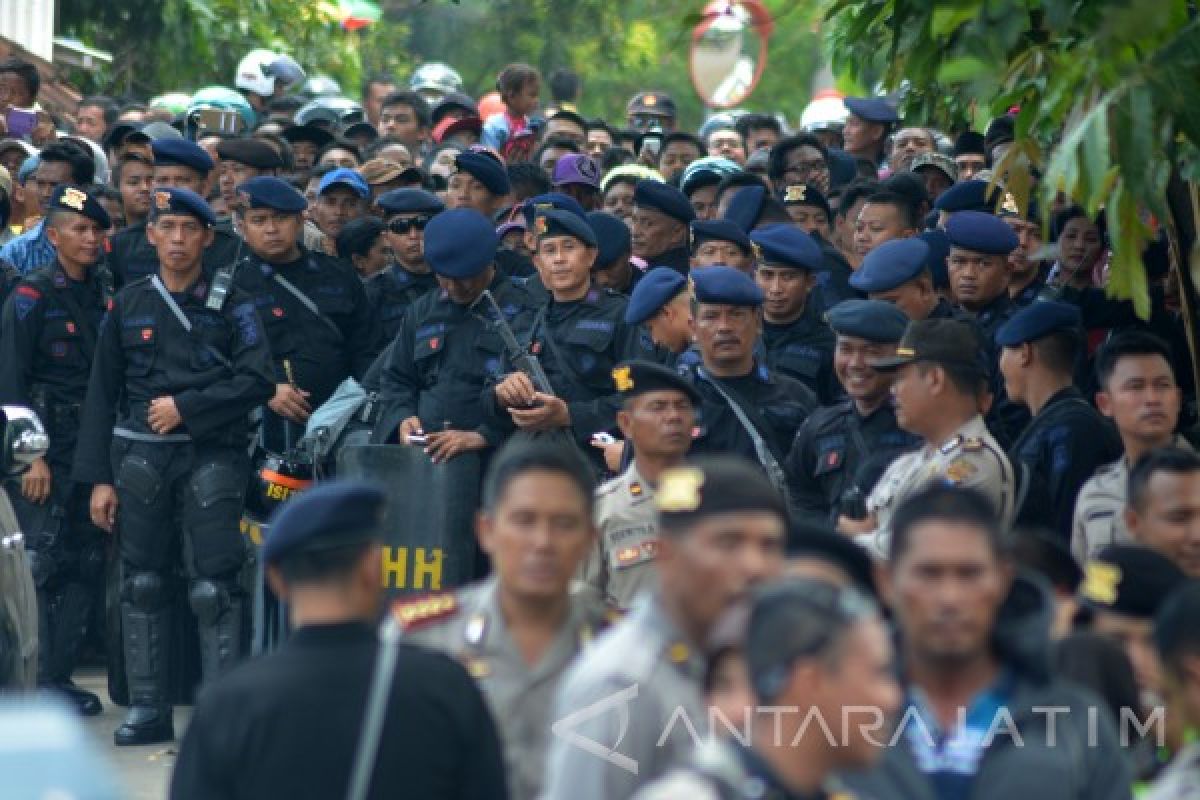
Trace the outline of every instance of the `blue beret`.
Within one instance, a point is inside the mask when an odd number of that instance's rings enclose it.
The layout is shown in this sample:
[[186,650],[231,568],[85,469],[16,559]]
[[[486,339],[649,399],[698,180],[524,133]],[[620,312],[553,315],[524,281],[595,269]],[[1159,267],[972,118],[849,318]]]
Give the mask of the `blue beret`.
[[284,180],[273,176],[257,176],[238,186],[237,191],[244,195],[249,209],[271,209],[285,213],[298,214],[304,211],[308,204],[303,195]]
[[458,170],[470,174],[484,186],[491,193],[498,196],[507,195],[511,188],[505,167],[495,158],[484,153],[469,151],[465,151],[458,154],[455,158],[455,164]]
[[689,381],[685,379],[675,370],[658,363],[637,360],[620,363],[612,372],[617,391],[623,398],[632,398],[648,392],[668,390],[678,391],[686,395],[694,406],[699,406],[702,401],[699,394]]
[[109,215],[97,198],[80,187],[67,184],[62,184],[55,188],[49,204],[50,210],[59,210],[79,214],[94,221],[103,229],[108,229],[111,225],[111,220]]
[[843,301],[826,312],[825,319],[830,328],[836,333],[882,343],[895,343],[900,341],[909,322],[905,313],[892,303],[854,298]]
[[695,219],[695,213],[690,201],[679,189],[662,182],[650,180],[641,180],[635,185],[634,204],[638,207],[655,210],[686,224]]
[[842,187],[855,181],[857,177],[857,162],[855,158],[843,150],[834,148],[828,150],[828,159],[831,175],[831,187]]
[[496,250],[499,246],[499,239],[490,220],[478,211],[470,208],[459,208],[445,211],[433,217],[425,227],[424,236],[424,253],[426,261],[437,275],[453,279],[469,279],[477,276],[494,262]]
[[404,188],[387,191],[376,199],[376,205],[389,214],[398,213],[439,213],[445,209],[444,202],[432,193],[422,189],[414,188]]
[[973,179],[954,184],[937,198],[934,204],[934,209],[938,211],[952,212],[969,211],[992,211],[1000,193],[999,188],[993,189],[989,196],[987,181]]
[[931,272],[934,287],[938,289],[949,288],[949,283],[947,261],[950,249],[950,241],[943,230],[936,228],[931,230],[922,231],[915,237],[927,243],[929,250],[928,266]]
[[177,139],[166,138],[156,140],[151,143],[155,166],[179,165],[190,168],[202,173],[209,173],[214,167],[214,163],[209,155],[202,147],[187,139]]
[[767,193],[766,189],[761,186],[750,186],[736,190],[729,202],[723,218],[733,222],[747,232],[751,231],[758,222]]
[[332,170],[324,175],[319,183],[317,195],[323,194],[332,187],[340,185],[349,188],[364,199],[370,196],[370,188],[365,179],[356,171],[349,168],[341,167]]
[[761,248],[761,263],[775,267],[792,267],[812,271],[821,270],[825,264],[820,246],[807,233],[791,224],[784,223],[771,225],[750,233],[750,239]]
[[894,107],[886,99],[874,97],[867,98],[855,97],[848,97],[843,101],[846,108],[849,112],[869,122],[878,123],[895,123],[899,121],[899,117]]
[[1082,326],[1081,312],[1077,306],[1057,301],[1036,301],[1017,312],[995,332],[995,340],[998,345],[1005,347],[1011,347],[1036,340],[1062,330],[1080,330]]
[[633,325],[640,324],[651,318],[668,302],[686,288],[687,280],[679,271],[666,267],[655,267],[644,274],[634,288],[626,308],[625,321]]
[[364,482],[343,480],[320,484],[300,494],[281,506],[271,519],[263,549],[263,560],[269,564],[276,564],[289,556],[337,548],[381,538],[380,527],[386,496],[382,489]]
[[725,241],[734,243],[748,255],[754,256],[754,247],[750,237],[742,228],[735,223],[727,219],[702,220],[696,219],[691,224],[691,247],[694,249],[704,242],[712,240]]
[[599,268],[606,267],[616,261],[622,256],[631,252],[631,233],[629,228],[618,216],[602,211],[587,212],[587,222],[594,232],[598,242],[598,252],[594,267]]
[[741,306],[760,307],[764,300],[763,292],[751,277],[739,270],[726,266],[711,266],[692,271],[691,276],[696,301],[702,303]]
[[572,236],[590,247],[598,247],[595,233],[584,217],[580,217],[570,212],[556,209],[538,210],[534,228],[535,235],[539,238],[562,236]]
[[541,211],[555,209],[569,212],[583,219],[587,219],[587,212],[578,201],[568,195],[557,192],[550,192],[528,198],[522,205],[522,210],[527,226],[533,226],[536,215]]
[[860,267],[849,278],[850,286],[862,292],[878,292],[889,291],[917,277],[921,272],[929,267],[930,247],[919,238],[907,238],[887,241],[870,251],[864,259]]
[[151,209],[152,217],[156,219],[163,215],[185,214],[193,216],[209,227],[214,226],[217,221],[215,212],[203,197],[189,189],[183,188],[160,188],[154,190]]
[[989,255],[1008,255],[1019,246],[1019,239],[1008,224],[993,214],[975,211],[963,211],[952,216],[946,224],[945,231],[951,246]]

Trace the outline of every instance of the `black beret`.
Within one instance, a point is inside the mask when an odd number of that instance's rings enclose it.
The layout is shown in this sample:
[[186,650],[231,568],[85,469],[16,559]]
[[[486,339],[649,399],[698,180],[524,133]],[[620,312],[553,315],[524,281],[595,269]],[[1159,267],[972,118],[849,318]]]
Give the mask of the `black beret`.
[[724,218],[733,222],[747,232],[752,231],[757,224],[767,195],[766,187],[758,186],[749,186],[735,190],[727,206]]
[[583,219],[587,219],[587,212],[578,201],[568,195],[558,192],[551,192],[527,198],[521,206],[521,210],[526,222],[527,227],[533,228],[536,216],[539,212],[553,209],[570,212]]
[[201,147],[194,142],[186,139],[173,139],[166,138],[156,140],[151,143],[155,166],[179,165],[187,167],[206,174],[214,168],[214,164],[208,153]]
[[829,221],[833,221],[833,214],[828,201],[824,194],[817,188],[806,184],[793,184],[785,187],[781,195],[782,202],[786,205],[801,205],[817,207],[824,211]]
[[321,484],[300,494],[281,506],[272,518],[263,548],[264,562],[274,565],[290,556],[302,553],[315,553],[381,538],[380,525],[387,496],[381,488],[360,481],[334,481]]
[[631,251],[631,233],[629,228],[619,217],[604,211],[587,212],[587,222],[594,232],[598,243],[598,251],[594,266],[595,269],[606,268]]
[[103,206],[96,197],[79,187],[63,183],[54,189],[49,205],[50,210],[66,211],[81,215],[94,221],[103,229],[108,229],[111,225],[111,218]]
[[151,209],[151,216],[155,219],[167,215],[186,214],[194,217],[209,227],[216,225],[216,214],[203,197],[186,188],[159,188],[154,190]]
[[1083,582],[1079,590],[1080,598],[1090,607],[1140,618],[1152,618],[1172,590],[1186,582],[1186,576],[1174,562],[1158,552],[1139,545],[1116,545],[1107,546],[1085,565]]
[[635,187],[634,198],[635,205],[641,208],[657,211],[686,224],[695,219],[695,212],[688,197],[680,190],[661,181],[647,180],[639,180]]
[[753,257],[755,253],[754,245],[745,230],[731,220],[725,219],[702,220],[696,219],[690,223],[691,233],[691,245],[693,249],[708,241],[724,241],[734,243],[749,256]]
[[677,372],[665,366],[652,362],[635,360],[621,363],[611,371],[617,391],[622,397],[631,398],[647,392],[667,390],[674,390],[684,393],[695,407],[701,404],[700,396],[693,386]]
[[967,131],[958,135],[954,142],[953,155],[956,156],[970,154],[986,155],[985,140],[983,135],[974,131]]
[[321,149],[335,140],[334,135],[325,129],[310,125],[291,125],[283,130],[281,136],[286,140],[292,143],[299,142],[309,142]]
[[284,166],[283,161],[277,150],[265,141],[257,138],[243,138],[222,139],[217,146],[217,152],[221,159],[240,163],[259,169],[279,169]]
[[483,214],[472,208],[459,208],[445,211],[433,217],[425,228],[424,237],[424,255],[431,268],[436,274],[453,279],[469,279],[481,274],[487,267],[493,264],[499,241],[492,224]]
[[598,247],[595,233],[586,220],[570,212],[556,209],[548,210],[539,210],[535,220],[534,231],[538,239],[560,236],[571,236],[577,239],[589,247]]
[[376,205],[389,214],[400,213],[439,213],[445,209],[443,201],[432,193],[422,189],[414,188],[403,188],[388,191],[379,196],[375,201]]
[[782,521],[787,521],[788,513],[784,500],[762,471],[746,460],[735,456],[721,455],[690,459],[683,465],[667,469],[661,474],[655,498],[664,527],[674,523],[687,523],[707,516],[735,512],[768,512],[777,514]]

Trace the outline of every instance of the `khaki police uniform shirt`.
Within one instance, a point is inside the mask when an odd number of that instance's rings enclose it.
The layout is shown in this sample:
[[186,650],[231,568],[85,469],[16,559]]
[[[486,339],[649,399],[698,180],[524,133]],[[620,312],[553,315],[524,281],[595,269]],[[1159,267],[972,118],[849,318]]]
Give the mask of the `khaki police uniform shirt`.
[[1152,783],[1147,793],[1143,796],[1143,800],[1200,800],[1200,742],[1192,742],[1181,750]]
[[553,702],[564,674],[580,652],[604,626],[603,606],[591,592],[572,594],[567,620],[536,666],[529,666],[511,637],[499,607],[497,579],[493,578],[456,592],[454,612],[426,625],[419,625],[404,635],[406,640],[439,650],[459,660],[478,683],[500,732],[511,800],[532,800],[539,795],[544,768],[544,757],[550,743]]
[[547,758],[545,797],[575,800],[609,800],[626,797],[687,760],[698,738],[705,735],[708,721],[702,695],[704,660],[696,645],[686,640],[666,612],[657,591],[640,596],[628,616],[598,640],[565,676],[555,707],[556,728]]
[[619,609],[628,610],[638,594],[657,587],[657,573],[653,563],[657,545],[658,518],[653,489],[637,470],[635,461],[620,475],[597,489],[594,516],[598,534],[595,548],[581,568],[582,579],[600,592],[608,604]]
[[928,444],[920,450],[898,457],[887,469],[867,499],[867,510],[875,515],[877,528],[874,532],[856,537],[857,541],[879,558],[886,558],[889,549],[892,515],[903,500],[929,485],[939,481],[952,486],[973,488],[982,492],[1000,512],[1002,523],[1006,526],[1011,524],[1015,515],[1016,483],[1012,466],[1007,456],[988,430],[982,416],[976,415],[955,431],[951,437],[937,446]]
[[[1076,501],[1072,527],[1071,550],[1076,562],[1083,564],[1095,557],[1100,550],[1112,544],[1128,544],[1134,542],[1125,522],[1124,513],[1127,497],[1127,485],[1129,474],[1129,465],[1123,456],[1115,462],[1099,468],[1094,475],[1083,484]],[[1177,435],[1171,446],[1191,450],[1191,445],[1181,436]]]

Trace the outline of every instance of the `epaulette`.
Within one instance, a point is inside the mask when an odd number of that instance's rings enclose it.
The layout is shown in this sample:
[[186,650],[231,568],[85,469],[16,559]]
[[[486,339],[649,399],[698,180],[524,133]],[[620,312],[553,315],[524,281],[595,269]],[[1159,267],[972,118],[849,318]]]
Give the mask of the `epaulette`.
[[968,437],[963,440],[962,445],[963,450],[967,452],[973,452],[981,450],[985,446],[985,442],[981,439],[976,437]]
[[422,628],[431,623],[451,617],[460,609],[455,594],[445,594],[429,595],[413,599],[409,598],[396,601],[392,607],[392,613],[404,632],[410,632]]

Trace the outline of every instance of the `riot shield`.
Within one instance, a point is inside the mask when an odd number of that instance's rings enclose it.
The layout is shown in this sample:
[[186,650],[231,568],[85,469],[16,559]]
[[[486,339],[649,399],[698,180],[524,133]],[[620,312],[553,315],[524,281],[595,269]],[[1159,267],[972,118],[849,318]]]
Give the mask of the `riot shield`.
[[29,560],[16,518],[4,488],[0,486],[0,551],[0,687],[10,689],[31,689],[36,685],[38,652],[38,620],[36,594]]
[[474,516],[479,503],[482,462],[478,453],[465,453],[436,466],[420,448],[400,445],[361,445],[343,447],[338,457],[337,474],[342,478],[360,478],[383,484],[389,491],[383,524],[385,536],[382,580],[386,589],[391,596],[428,593],[456,588],[473,580],[476,566]]

